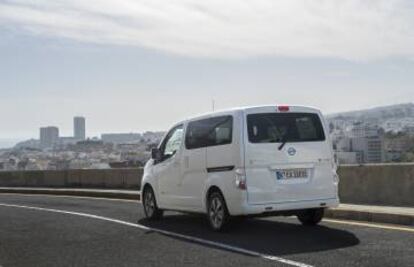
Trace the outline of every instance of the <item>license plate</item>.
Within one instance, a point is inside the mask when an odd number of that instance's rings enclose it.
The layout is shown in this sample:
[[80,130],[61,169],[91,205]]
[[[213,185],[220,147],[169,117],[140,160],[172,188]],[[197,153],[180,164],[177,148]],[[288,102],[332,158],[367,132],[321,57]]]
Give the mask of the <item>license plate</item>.
[[277,180],[290,179],[303,178],[307,178],[308,174],[307,169],[285,169],[281,170],[277,170],[276,173],[276,178]]

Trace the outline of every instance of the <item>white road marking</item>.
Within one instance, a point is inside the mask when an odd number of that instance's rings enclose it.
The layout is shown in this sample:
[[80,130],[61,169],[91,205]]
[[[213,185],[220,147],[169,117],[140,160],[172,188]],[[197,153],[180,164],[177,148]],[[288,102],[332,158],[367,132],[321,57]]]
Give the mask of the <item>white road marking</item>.
[[163,234],[169,236],[178,238],[201,244],[203,244],[247,255],[261,258],[267,260],[274,261],[282,263],[293,266],[302,267],[312,267],[314,266],[303,263],[279,257],[245,249],[217,242],[195,237],[190,236],[168,231],[155,228],[149,227],[143,225],[120,220],[86,213],[76,212],[71,211],[54,209],[12,204],[0,203],[0,206],[27,209],[31,210],[52,212],[56,213],[74,215],[89,218],[106,221],[123,225],[141,229],[147,231],[151,231]]
[[400,226],[383,224],[367,222],[360,222],[348,220],[327,219],[326,219],[323,219],[323,222],[351,225],[364,227],[391,230],[401,231],[410,232],[414,233],[414,228],[407,226],[408,227]]
[[23,196],[34,197],[32,196],[59,198],[66,198],[85,199],[93,199],[100,200],[113,201],[122,202],[141,203],[139,200],[114,198],[100,197],[83,196],[69,195],[57,195],[47,194],[27,193],[0,193],[0,195],[14,195]]

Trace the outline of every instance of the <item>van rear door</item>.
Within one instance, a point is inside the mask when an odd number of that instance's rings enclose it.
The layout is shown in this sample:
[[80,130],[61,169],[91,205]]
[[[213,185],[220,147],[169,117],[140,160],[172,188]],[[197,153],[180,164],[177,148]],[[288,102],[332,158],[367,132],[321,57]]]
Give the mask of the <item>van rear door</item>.
[[281,203],[327,199],[336,197],[336,187],[334,177],[332,149],[326,135],[326,128],[322,122],[320,112],[314,109],[299,107],[286,107],[282,108],[272,107],[264,107],[247,110],[245,116],[246,120],[245,127],[245,165],[248,200],[248,204],[260,204]]

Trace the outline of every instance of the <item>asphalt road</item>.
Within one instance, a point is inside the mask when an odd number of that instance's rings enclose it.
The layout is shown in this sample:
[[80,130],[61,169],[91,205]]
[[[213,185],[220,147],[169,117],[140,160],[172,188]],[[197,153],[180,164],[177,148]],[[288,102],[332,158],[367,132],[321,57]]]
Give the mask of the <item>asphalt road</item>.
[[326,221],[315,227],[303,227],[293,218],[281,218],[249,219],[238,224],[229,233],[215,233],[210,230],[205,219],[201,216],[167,213],[163,220],[156,223],[145,221],[141,207],[137,202],[99,199],[31,195],[0,194],[0,267],[15,266],[303,266],[414,266],[414,227],[407,230],[397,228],[387,229],[372,227],[368,225],[354,225],[340,222]]

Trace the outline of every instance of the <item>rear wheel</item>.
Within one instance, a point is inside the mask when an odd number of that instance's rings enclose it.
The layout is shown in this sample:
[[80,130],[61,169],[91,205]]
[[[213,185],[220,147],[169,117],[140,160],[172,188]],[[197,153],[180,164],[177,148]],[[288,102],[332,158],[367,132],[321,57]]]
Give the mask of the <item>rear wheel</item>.
[[299,221],[304,225],[309,226],[313,226],[318,224],[322,219],[324,215],[324,210],[323,208],[320,208],[316,209],[311,209],[305,210],[298,214],[297,216]]
[[161,218],[163,214],[163,211],[158,208],[156,201],[155,195],[153,190],[151,187],[147,186],[144,191],[143,198],[143,203],[144,211],[146,218],[150,219],[151,220],[156,220]]
[[211,228],[215,231],[222,231],[226,229],[229,223],[230,219],[230,217],[224,198],[220,192],[216,191],[209,195],[207,205],[207,214],[208,218]]

